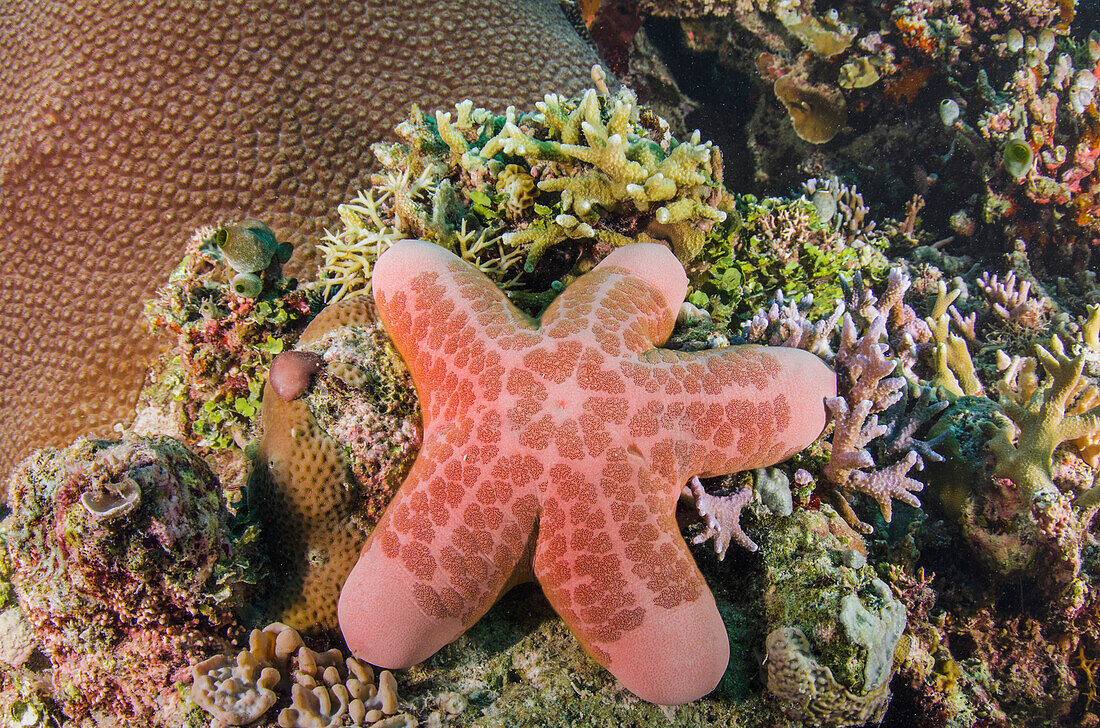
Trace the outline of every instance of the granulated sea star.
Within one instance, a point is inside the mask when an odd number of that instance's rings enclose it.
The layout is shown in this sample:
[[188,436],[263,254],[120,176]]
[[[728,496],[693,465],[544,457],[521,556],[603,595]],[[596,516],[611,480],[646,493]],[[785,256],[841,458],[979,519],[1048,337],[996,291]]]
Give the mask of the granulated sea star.
[[688,353],[657,348],[671,333],[688,281],[672,252],[656,244],[633,244],[617,250],[566,289],[537,321],[518,311],[486,277],[441,247],[422,241],[401,241],[381,256],[373,273],[378,314],[412,373],[423,409],[423,446],[409,474],[367,543],[341,593],[338,621],[355,655],[387,668],[406,668],[430,656],[475,623],[506,589],[532,570],[553,606],[590,654],[641,699],[673,705],[697,699],[714,689],[728,664],[728,638],[714,601],[677,527],[674,510],[684,483],[693,475],[712,476],[777,463],[811,443],[825,426],[824,399],[836,395],[835,375],[820,359],[801,350],[745,346]]

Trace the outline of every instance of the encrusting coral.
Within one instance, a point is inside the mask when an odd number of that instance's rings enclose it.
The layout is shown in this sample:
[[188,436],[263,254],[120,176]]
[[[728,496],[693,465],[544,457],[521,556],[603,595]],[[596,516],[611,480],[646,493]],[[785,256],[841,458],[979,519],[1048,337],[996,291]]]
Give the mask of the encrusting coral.
[[192,699],[215,718],[211,724],[215,728],[256,724],[280,702],[287,706],[278,711],[277,724],[280,728],[340,728],[344,726],[369,726],[373,728],[414,728],[417,722],[406,714],[392,718],[398,711],[397,683],[391,672],[382,670],[376,686],[372,667],[333,648],[321,654],[306,646],[297,631],[282,623],[273,623],[264,628],[251,630],[248,649],[240,651],[235,659],[228,655],[218,655],[192,666]]
[[[146,306],[146,317],[153,332],[168,334],[173,342],[153,367],[139,401],[138,429],[151,426],[150,419],[161,433],[175,435],[204,450],[245,447],[252,421],[260,406],[261,394],[273,356],[292,346],[307,323],[320,307],[318,298],[297,285],[296,279],[283,277],[281,266],[289,254],[289,243],[278,243],[269,227],[254,219],[213,230],[202,228],[193,235],[177,268],[172,273],[168,282]],[[246,291],[237,290],[241,275],[253,276]]]
[[310,374],[299,379],[292,391],[279,392],[283,384],[274,375],[265,387],[260,421],[263,430],[252,480],[257,499],[266,504],[262,510],[268,551],[276,578],[267,605],[268,614],[301,630],[336,629],[336,605],[341,583],[354,564],[358,548],[402,479],[420,444],[419,410],[409,374],[375,319],[372,303],[360,297],[326,307],[309,325],[298,340],[298,349],[280,354],[274,364],[305,360]]
[[779,522],[771,516],[764,550],[767,580],[765,603],[769,631],[766,639],[768,690],[782,700],[789,715],[817,725],[858,726],[881,721],[890,698],[889,683],[901,661],[894,656],[906,648],[900,641],[906,624],[906,610],[867,562],[865,542],[828,507],[818,511],[801,509]]
[[53,696],[71,716],[96,721],[120,719],[167,726],[187,708],[175,691],[175,673],[219,648],[234,618],[230,610],[244,604],[258,575],[254,530],[236,534],[217,481],[205,462],[171,439],[126,437],[120,443],[82,439],[62,451],[44,449],[13,472],[10,483],[16,506],[6,524],[6,541],[19,603],[52,670]]
[[[434,243],[407,240],[389,247],[373,269],[373,288],[380,316],[416,383],[423,413],[424,442],[407,478],[381,519],[340,594],[340,628],[354,653],[375,664],[403,668],[425,659],[475,623],[515,578],[524,576],[528,557],[548,599],[589,653],[642,699],[670,705],[686,702],[712,691],[727,666],[726,629],[675,522],[674,509],[684,483],[692,475],[710,476],[771,464],[803,448],[818,436],[825,420],[824,400],[835,392],[834,374],[814,355],[788,348],[731,347],[688,353],[656,348],[670,333],[688,285],[683,269],[666,246],[639,243],[619,248],[561,293],[537,321],[518,311],[485,275]],[[794,401],[804,404],[801,414],[793,416]]]

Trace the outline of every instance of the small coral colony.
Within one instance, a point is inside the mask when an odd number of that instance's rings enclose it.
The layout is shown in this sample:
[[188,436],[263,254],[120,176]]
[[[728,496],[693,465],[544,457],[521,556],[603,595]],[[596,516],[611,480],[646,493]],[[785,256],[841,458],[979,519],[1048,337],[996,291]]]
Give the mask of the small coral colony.
[[[370,183],[337,210],[341,224],[316,243],[319,271],[306,282],[283,275],[292,250],[261,220],[216,221],[181,244],[182,260],[145,311],[150,329],[168,345],[149,373],[133,421],[112,440],[82,438],[62,449],[42,449],[13,471],[0,539],[0,723],[15,726],[509,726],[513,725],[974,726],[1100,726],[1100,550],[1092,523],[1100,501],[1100,297],[1093,270],[1100,226],[1097,12],[1065,0],[903,0],[886,4],[652,0],[571,6],[603,44],[615,17],[644,11],[652,17],[623,47],[602,46],[625,85],[594,68],[593,88],[574,98],[551,94],[533,108],[413,109],[390,143],[377,144]],[[717,57],[714,74],[750,78],[762,95],[739,131],[720,131],[726,152],[683,124],[694,106],[677,93],[674,58]]]

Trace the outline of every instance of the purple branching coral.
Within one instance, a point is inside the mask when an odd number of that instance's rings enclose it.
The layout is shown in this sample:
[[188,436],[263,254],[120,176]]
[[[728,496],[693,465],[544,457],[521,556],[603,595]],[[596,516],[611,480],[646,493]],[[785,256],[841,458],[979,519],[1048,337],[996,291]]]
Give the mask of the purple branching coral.
[[986,295],[993,310],[1002,320],[1030,329],[1039,329],[1044,325],[1047,313],[1040,299],[1031,297],[1031,281],[1018,280],[1014,271],[1009,271],[1004,280],[1000,281],[998,275],[985,272],[977,284]]
[[694,498],[695,506],[705,525],[704,530],[694,537],[692,543],[699,544],[713,538],[715,553],[723,560],[731,540],[749,551],[757,551],[758,547],[744,531],[740,524],[741,511],[750,503],[753,496],[753,489],[749,487],[741,487],[727,495],[713,495],[707,492],[698,477],[693,477],[685,490]]
[[918,508],[921,502],[911,493],[922,490],[923,484],[909,477],[908,472],[921,461],[917,450],[910,450],[903,459],[881,469],[875,469],[875,459],[866,448],[871,441],[888,433],[890,428],[878,422],[878,414],[900,401],[905,394],[906,383],[903,377],[889,377],[898,364],[886,358],[888,346],[878,342],[885,332],[886,319],[880,314],[865,334],[857,337],[855,325],[850,317],[846,317],[842,329],[840,350],[835,360],[843,395],[826,401],[834,422],[830,459],[823,469],[826,479],[836,487],[834,502],[847,520],[860,531],[869,532],[871,527],[858,520],[843,494],[844,490],[864,493],[875,499],[885,520],[889,522],[892,516],[892,499],[896,498]]
[[[920,441],[914,435],[948,405],[932,402],[930,391],[922,391],[914,407],[908,393],[918,379],[912,372],[921,346],[927,344],[933,332],[903,300],[911,282],[901,269],[893,269],[881,296],[876,296],[857,274],[851,285],[845,284],[845,301],[838,301],[829,318],[814,323],[804,313],[811,301],[785,302],[780,294],[767,312],[761,311],[745,325],[745,337],[752,341],[807,349],[830,361],[838,372],[839,396],[826,401],[833,420],[829,457],[820,470],[831,487],[830,499],[848,522],[858,530],[868,534],[872,528],[857,516],[844,492],[863,493],[876,501],[884,519],[890,522],[894,498],[919,508],[920,502],[913,493],[921,491],[923,484],[908,475],[912,469],[922,470],[925,460],[938,461],[934,441]],[[835,354],[833,343],[837,322],[842,322]],[[871,449],[873,441],[879,453],[879,462]]]

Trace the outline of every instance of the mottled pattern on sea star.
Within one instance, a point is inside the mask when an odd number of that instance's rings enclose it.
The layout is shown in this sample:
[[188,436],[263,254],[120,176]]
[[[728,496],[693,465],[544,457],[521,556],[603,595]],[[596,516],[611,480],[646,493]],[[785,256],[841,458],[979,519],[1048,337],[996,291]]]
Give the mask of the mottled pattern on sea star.
[[[81,434],[109,435],[113,423],[130,418],[143,375],[158,349],[142,318],[142,307],[177,263],[194,228],[249,217],[262,218],[285,241],[308,243],[337,221],[336,207],[368,184],[373,165],[370,147],[406,118],[413,102],[426,109],[446,108],[467,98],[490,108],[531,105],[549,92],[576,93],[587,86],[596,55],[575,31],[555,0],[218,0],[209,3],[178,0],[8,0],[0,4],[0,312],[0,476],[36,447],[66,445]],[[308,245],[298,245],[290,273],[312,269]]]
[[642,699],[676,705],[712,691],[726,668],[729,641],[714,601],[677,527],[674,508],[685,482],[693,475],[710,476],[773,464],[803,448],[819,435],[825,423],[824,399],[835,394],[835,376],[819,359],[801,350],[745,346],[691,353],[656,348],[669,337],[688,281],[672,252],[654,244],[635,244],[617,250],[566,289],[536,322],[513,307],[488,279],[444,249],[422,241],[402,241],[380,257],[373,274],[378,313],[416,381],[424,418],[423,447],[409,474],[370,538],[341,592],[340,623],[350,648],[366,661],[386,667],[406,667],[425,659],[467,629],[489,609],[533,550],[533,571],[553,606],[589,653]]

